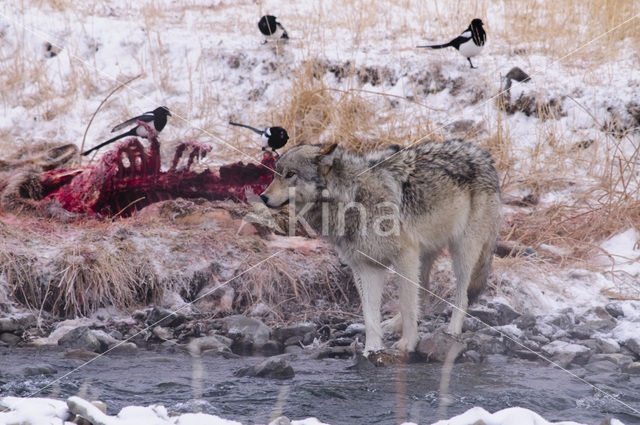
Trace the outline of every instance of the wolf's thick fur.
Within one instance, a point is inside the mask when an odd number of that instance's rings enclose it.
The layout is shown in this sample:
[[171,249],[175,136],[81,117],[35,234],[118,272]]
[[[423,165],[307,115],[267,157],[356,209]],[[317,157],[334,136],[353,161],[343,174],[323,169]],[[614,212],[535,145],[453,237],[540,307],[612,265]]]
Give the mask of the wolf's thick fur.
[[313,229],[326,236],[335,246],[342,260],[352,268],[361,298],[366,331],[365,353],[383,349],[380,308],[386,269],[379,263],[393,268],[398,275],[399,300],[403,334],[397,345],[404,352],[414,350],[417,343],[418,289],[414,282],[427,289],[430,270],[438,254],[448,245],[457,282],[454,310],[448,331],[453,334],[460,334],[469,296],[474,298],[484,286],[488,276],[501,217],[500,189],[498,176],[489,153],[468,143],[454,140],[441,143],[428,142],[400,151],[395,147],[362,155],[349,152],[333,145],[302,145],[287,150],[277,162],[276,170],[279,174],[261,196],[269,207],[277,208],[291,202]]

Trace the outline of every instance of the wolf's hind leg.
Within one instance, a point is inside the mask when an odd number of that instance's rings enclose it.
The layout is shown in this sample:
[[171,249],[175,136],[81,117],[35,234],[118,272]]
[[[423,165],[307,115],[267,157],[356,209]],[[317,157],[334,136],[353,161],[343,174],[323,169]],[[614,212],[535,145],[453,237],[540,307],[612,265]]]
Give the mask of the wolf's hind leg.
[[397,342],[397,346],[400,351],[405,353],[414,351],[418,341],[417,326],[419,281],[420,265],[418,249],[412,249],[406,248],[398,257],[394,265],[398,274],[397,279],[399,294],[399,304],[402,321],[402,338]]
[[383,349],[381,321],[381,302],[383,287],[385,279],[385,273],[384,269],[366,266],[357,268],[353,268],[355,282],[361,298],[365,327],[365,334],[366,338],[364,354],[366,356],[373,352]]
[[454,274],[456,278],[455,304],[448,330],[451,335],[461,335],[463,322],[468,306],[468,290],[472,271],[480,255],[483,244],[481,240],[468,235],[451,242],[449,248],[451,255]]
[[[421,259],[420,264],[420,277],[419,281],[421,289],[419,289],[418,296],[418,303],[417,318],[419,319],[421,315],[424,300],[428,294],[431,269],[437,257],[437,251],[436,253],[423,250],[420,256]],[[383,332],[388,333],[399,334],[402,330],[402,321],[401,314],[398,313],[390,319],[383,321],[382,326]]]

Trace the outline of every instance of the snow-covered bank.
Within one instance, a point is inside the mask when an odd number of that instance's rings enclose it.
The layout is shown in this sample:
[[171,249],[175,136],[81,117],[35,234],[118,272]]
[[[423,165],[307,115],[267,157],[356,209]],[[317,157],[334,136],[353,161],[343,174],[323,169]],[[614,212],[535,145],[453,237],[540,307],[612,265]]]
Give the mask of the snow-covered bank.
[[[54,399],[5,397],[0,399],[0,425],[55,425],[76,423],[79,417],[86,419],[93,425],[243,425],[239,422],[204,413],[191,413],[179,415],[170,415],[162,405],[154,405],[146,407],[132,406],[122,409],[118,415],[114,416],[107,415],[95,405],[78,397],[70,397],[66,402]],[[524,408],[516,407],[505,409],[492,414],[479,407],[475,407],[462,414],[449,419],[436,422],[432,425],[476,425],[480,423],[488,425],[586,425],[571,421],[549,422],[533,411]],[[315,418],[310,418],[299,420],[291,420],[285,417],[277,417],[268,425],[328,425]],[[615,419],[610,419],[608,425],[625,425]]]

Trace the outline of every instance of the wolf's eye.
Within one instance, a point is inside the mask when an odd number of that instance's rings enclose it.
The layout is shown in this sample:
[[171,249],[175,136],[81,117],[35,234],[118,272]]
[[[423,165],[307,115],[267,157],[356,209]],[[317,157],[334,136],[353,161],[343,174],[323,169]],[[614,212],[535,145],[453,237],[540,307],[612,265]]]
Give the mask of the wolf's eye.
[[297,174],[293,171],[290,171],[286,173],[285,178],[289,179],[290,178],[291,178]]

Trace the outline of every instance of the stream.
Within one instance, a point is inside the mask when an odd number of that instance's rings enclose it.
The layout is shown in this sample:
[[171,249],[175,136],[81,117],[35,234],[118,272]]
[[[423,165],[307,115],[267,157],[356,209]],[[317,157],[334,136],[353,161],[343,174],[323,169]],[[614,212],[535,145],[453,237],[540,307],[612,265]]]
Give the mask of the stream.
[[[607,417],[616,417],[628,425],[640,422],[640,418],[622,405],[561,370],[535,362],[492,355],[481,364],[461,363],[454,365],[450,380],[449,397],[441,397],[439,390],[442,366],[438,364],[413,364],[360,370],[349,367],[354,361],[333,359],[314,360],[307,356],[287,357],[295,372],[295,377],[285,381],[234,376],[233,372],[242,367],[258,363],[264,358],[250,357],[227,359],[218,356],[192,357],[181,349],[158,347],[151,350],[142,350],[133,355],[105,355],[82,367],[58,382],[50,383],[83,364],[83,360],[64,357],[64,351],[53,347],[0,348],[0,396],[29,396],[46,386],[34,396],[61,398],[76,395],[89,399],[99,399],[107,403],[109,414],[116,414],[125,406],[161,403],[171,412],[204,412],[247,423],[265,424],[273,417],[284,415],[292,419],[300,419],[312,416],[331,424],[394,424],[407,420],[422,424],[453,416],[477,405],[492,411],[514,406],[529,408],[551,421],[571,420],[598,425]],[[640,407],[640,376],[573,367],[572,372],[616,395],[622,401],[636,408]],[[444,408],[442,401],[448,402],[448,409]]]

